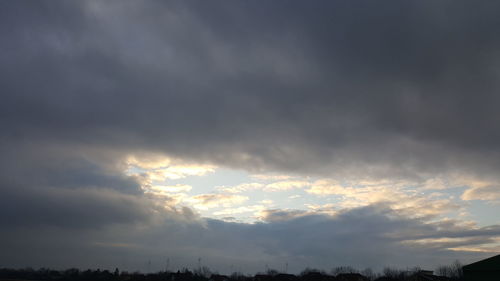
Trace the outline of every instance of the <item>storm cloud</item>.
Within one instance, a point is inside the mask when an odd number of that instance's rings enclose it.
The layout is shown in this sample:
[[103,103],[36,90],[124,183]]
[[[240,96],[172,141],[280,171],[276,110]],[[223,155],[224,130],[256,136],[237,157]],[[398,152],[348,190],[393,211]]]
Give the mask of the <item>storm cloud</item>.
[[394,3],[389,4],[320,2],[308,5],[297,2],[247,3],[237,1],[233,3],[123,3],[114,2],[14,4],[5,2],[3,12],[2,76],[3,100],[2,104],[4,135],[14,138],[19,134],[39,139],[141,147],[256,169],[265,167],[324,172],[350,168],[361,163],[369,167],[381,164],[404,174],[461,168],[486,173],[498,170],[498,63],[496,30],[499,24],[493,3]]

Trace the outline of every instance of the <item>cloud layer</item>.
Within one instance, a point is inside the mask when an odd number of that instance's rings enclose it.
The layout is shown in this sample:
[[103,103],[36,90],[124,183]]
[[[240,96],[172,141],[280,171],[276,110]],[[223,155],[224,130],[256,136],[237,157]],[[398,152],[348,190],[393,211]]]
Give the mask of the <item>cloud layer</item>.
[[490,175],[498,169],[498,90],[497,19],[492,12],[495,4],[443,3],[393,3],[387,6],[366,2],[361,4],[321,3],[306,6],[298,2],[261,4],[237,2],[229,4],[137,3],[95,2],[75,4],[3,4],[2,33],[6,39],[2,49],[3,124],[5,135],[13,137],[27,132],[32,138],[153,149],[179,155],[258,170],[267,168],[342,175],[411,176],[459,169],[482,175]]
[[[463,188],[455,197],[468,202],[484,201],[495,211],[500,197],[500,110],[499,4],[494,2],[474,3],[463,1],[374,2],[290,1],[255,2],[246,1],[174,2],[98,1],[72,2],[58,1],[12,1],[0,3],[0,155],[0,214],[0,249],[0,265],[27,266],[119,266],[144,269],[141,259],[177,257],[177,266],[187,266],[200,255],[221,269],[233,260],[245,271],[262,270],[262,262],[289,261],[297,270],[308,265],[322,267],[345,264],[379,267],[397,261],[402,266],[425,261],[446,262],[451,258],[481,256],[471,250],[491,252],[498,248],[498,224],[488,226],[443,217],[445,210],[460,210],[448,189]],[[348,199],[337,205],[318,204],[307,211],[296,208],[271,208],[269,201],[242,207],[249,197],[238,193],[247,191],[276,193],[298,189],[315,196],[342,196]],[[158,182],[212,174],[217,167],[244,170],[258,175],[255,182],[220,187],[213,193],[199,193],[189,198],[186,192],[194,191],[191,185]],[[181,202],[191,202],[193,208],[208,209],[223,205],[220,215],[259,211],[262,221],[254,224],[233,223],[204,218]],[[437,190],[444,193],[439,201],[422,194],[410,195],[401,191],[400,183],[418,186],[418,192]],[[270,173],[293,175],[263,182]]]

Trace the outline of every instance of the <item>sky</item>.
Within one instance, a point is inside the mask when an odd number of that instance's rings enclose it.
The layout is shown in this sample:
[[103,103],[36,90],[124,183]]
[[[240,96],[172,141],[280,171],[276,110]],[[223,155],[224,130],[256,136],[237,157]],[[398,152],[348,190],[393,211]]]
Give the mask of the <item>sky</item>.
[[296,273],[308,267],[329,271],[338,265],[379,270],[386,266],[434,268],[458,260],[465,264],[500,253],[500,80],[500,3],[493,1],[263,1],[0,1],[0,267],[99,268],[150,271],[206,266],[223,273],[235,272],[254,273],[271,268]]

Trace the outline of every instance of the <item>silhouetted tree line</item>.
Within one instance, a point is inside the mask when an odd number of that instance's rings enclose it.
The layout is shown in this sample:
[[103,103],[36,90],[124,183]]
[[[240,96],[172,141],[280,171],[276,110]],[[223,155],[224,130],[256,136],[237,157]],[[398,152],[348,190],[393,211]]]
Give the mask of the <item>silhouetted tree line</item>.
[[307,268],[298,275],[284,273],[271,269],[264,273],[258,273],[253,276],[246,275],[236,272],[230,275],[222,275],[212,271],[206,267],[195,270],[191,270],[185,269],[177,272],[163,271],[155,273],[145,273],[120,271],[116,269],[112,272],[108,270],[81,270],[77,269],[57,270],[42,268],[37,270],[29,268],[23,269],[14,269],[4,268],[0,269],[0,281],[9,280],[46,280],[69,281],[418,281],[422,280],[455,281],[463,281],[462,267],[460,263],[456,262],[448,266],[441,266],[436,269],[435,273],[415,268],[411,270],[401,270],[389,268],[385,268],[382,273],[374,273],[371,269],[367,269],[360,271],[348,266],[337,267],[328,273],[324,271]]

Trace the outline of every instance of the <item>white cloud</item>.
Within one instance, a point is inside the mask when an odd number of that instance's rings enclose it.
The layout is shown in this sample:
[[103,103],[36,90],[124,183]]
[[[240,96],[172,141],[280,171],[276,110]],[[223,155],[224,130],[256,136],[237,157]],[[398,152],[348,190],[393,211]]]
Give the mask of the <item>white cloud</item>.
[[234,186],[220,186],[216,187],[217,190],[221,192],[234,193],[241,193],[247,191],[253,190],[260,189],[265,185],[261,183],[244,183]]
[[150,182],[162,182],[169,179],[172,180],[184,178],[190,176],[202,176],[214,172],[217,167],[213,165],[195,163],[191,163],[178,159],[166,157],[154,156],[144,156],[140,157],[134,156],[128,156],[125,162],[127,167],[126,170],[126,174],[131,175],[141,175],[146,178]]
[[324,180],[319,180],[313,183],[310,188],[306,191],[309,193],[319,195],[344,195],[347,191],[348,190],[337,182],[336,181],[323,179]]
[[442,178],[430,178],[432,179],[427,179],[423,184],[423,189],[434,190],[442,190],[447,189],[451,187],[449,183],[447,182]]
[[464,200],[473,200],[496,201],[500,201],[500,186],[498,185],[478,185],[480,186],[475,186],[470,188],[465,191],[464,192],[461,197]]
[[458,176],[453,179],[453,184],[459,186],[466,186],[467,188],[461,196],[461,199],[466,201],[473,200],[480,200],[484,201],[495,202],[500,201],[500,183],[493,180],[477,178],[477,177]]
[[186,200],[187,201],[193,204],[194,207],[198,209],[205,210],[212,208],[219,207],[229,207],[235,205],[240,204],[248,200],[249,198],[245,196],[228,194],[211,193],[213,194],[203,194],[194,196]]
[[281,181],[268,184],[264,187],[264,191],[272,192],[279,191],[283,191],[288,190],[305,187],[309,186],[311,184],[307,181],[300,180],[297,180],[293,181]]
[[295,177],[291,176],[291,175],[269,174],[255,174],[250,176],[252,178],[265,181],[278,181],[289,180]]
[[381,203],[388,204],[394,209],[413,217],[434,216],[442,215],[447,212],[460,209],[459,205],[448,198],[442,198],[426,195],[422,193],[417,189],[405,188],[404,182],[396,181],[392,184],[386,181],[382,182],[364,182],[356,184],[357,187],[345,186],[336,181],[325,179],[314,182],[306,192],[317,195],[324,196],[336,195],[340,198],[337,206],[343,208],[352,208]]
[[184,184],[178,184],[174,185],[153,185],[149,190],[153,192],[164,193],[170,193],[189,192],[192,188],[192,186]]
[[253,213],[259,211],[265,210],[265,206],[261,205],[251,205],[249,206],[243,206],[235,208],[228,208],[212,213],[216,216],[226,216],[238,214],[247,213]]
[[283,191],[300,188],[306,187],[312,184],[308,181],[300,180],[291,180],[289,181],[279,181],[271,183],[266,184],[266,183],[255,182],[251,183],[245,183],[234,186],[221,186],[217,187],[217,191],[232,193],[240,193],[248,191],[257,190],[262,190],[268,192],[274,192]]

